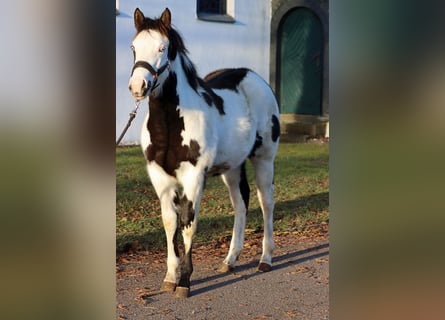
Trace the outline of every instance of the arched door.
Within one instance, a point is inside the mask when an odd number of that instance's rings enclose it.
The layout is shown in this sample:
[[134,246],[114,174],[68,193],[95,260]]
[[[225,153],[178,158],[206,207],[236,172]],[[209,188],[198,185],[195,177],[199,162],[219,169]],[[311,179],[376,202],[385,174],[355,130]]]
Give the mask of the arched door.
[[278,54],[279,59],[277,87],[280,101],[281,113],[292,113],[312,115],[322,115],[322,109],[323,54],[323,30],[321,22],[317,16],[309,9],[304,7],[299,7],[288,12],[281,21],[278,32]]

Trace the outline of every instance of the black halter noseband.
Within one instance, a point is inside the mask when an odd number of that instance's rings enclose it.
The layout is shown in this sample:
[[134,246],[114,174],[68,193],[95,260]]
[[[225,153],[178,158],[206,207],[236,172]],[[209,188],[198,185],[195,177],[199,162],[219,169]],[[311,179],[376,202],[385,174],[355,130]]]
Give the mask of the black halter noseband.
[[144,68],[150,72],[152,74],[153,78],[153,84],[150,88],[146,88],[144,91],[144,95],[150,89],[150,93],[160,85],[157,82],[159,75],[163,73],[170,65],[168,60],[164,65],[162,65],[157,71],[147,62],[142,60],[138,60],[140,61],[135,62],[131,72],[131,77],[133,74],[135,69],[139,67]]
[[169,66],[169,62],[168,61],[163,65],[156,71],[149,63],[145,61],[140,60],[136,62],[135,63],[131,72],[131,77],[133,74],[135,69],[139,67],[144,68],[150,72],[153,76],[156,81],[158,77],[158,76],[163,73],[168,66]]

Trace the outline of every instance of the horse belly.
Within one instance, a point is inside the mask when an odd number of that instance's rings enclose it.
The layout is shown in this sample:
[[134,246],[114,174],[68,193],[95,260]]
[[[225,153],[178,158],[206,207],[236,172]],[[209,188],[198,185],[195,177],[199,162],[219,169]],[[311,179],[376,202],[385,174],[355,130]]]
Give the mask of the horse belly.
[[221,117],[218,122],[219,128],[218,132],[219,136],[215,161],[215,165],[221,164],[225,164],[232,168],[237,167],[245,161],[249,154],[255,141],[255,134],[257,125],[251,115],[249,107],[244,97],[234,92],[227,92],[227,90],[220,90],[225,92],[217,93],[224,96],[226,114]]

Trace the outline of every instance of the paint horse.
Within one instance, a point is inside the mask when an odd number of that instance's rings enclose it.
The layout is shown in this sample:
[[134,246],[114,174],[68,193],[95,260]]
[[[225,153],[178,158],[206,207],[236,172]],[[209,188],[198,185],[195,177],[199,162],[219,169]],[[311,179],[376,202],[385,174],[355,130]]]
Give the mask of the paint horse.
[[[149,111],[145,119],[141,137],[141,145],[147,161],[147,171],[161,204],[162,219],[167,241],[167,272],[160,290],[167,291],[176,291],[175,296],[188,297],[190,290],[190,277],[193,271],[192,258],[192,239],[197,227],[198,211],[206,177],[220,175],[228,188],[235,215],[233,233],[228,254],[218,271],[225,272],[232,270],[243,245],[245,224],[250,191],[246,176],[245,163],[248,158],[253,165],[258,196],[264,219],[264,233],[262,253],[258,271],[271,271],[272,253],[274,248],[273,233],[273,211],[274,205],[273,192],[274,160],[278,146],[280,131],[278,106],[271,88],[254,72],[246,68],[217,70],[206,76],[204,80],[198,77],[194,64],[189,60],[183,40],[171,24],[171,14],[167,7],[159,19],[147,19],[138,7],[134,13],[134,23],[137,31],[131,45],[134,55],[134,63],[129,84],[130,92],[137,101],[149,96]],[[177,242],[181,231],[184,243],[181,262]],[[179,266],[181,277],[176,279]]]

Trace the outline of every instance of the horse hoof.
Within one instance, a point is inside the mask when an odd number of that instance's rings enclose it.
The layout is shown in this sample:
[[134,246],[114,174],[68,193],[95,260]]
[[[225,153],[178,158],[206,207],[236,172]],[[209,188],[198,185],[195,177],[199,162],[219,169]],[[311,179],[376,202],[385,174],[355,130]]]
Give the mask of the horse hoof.
[[260,263],[257,269],[257,271],[262,272],[268,272],[272,270],[272,269],[271,265],[261,262],[263,263]]
[[220,264],[222,265],[217,270],[218,273],[226,273],[230,272],[234,269],[233,266],[231,266],[225,263]]
[[180,298],[188,298],[190,293],[190,288],[186,287],[176,287],[175,296],[175,297]]
[[161,286],[161,289],[159,290],[166,292],[174,292],[176,288],[176,284],[171,282],[164,281]]

